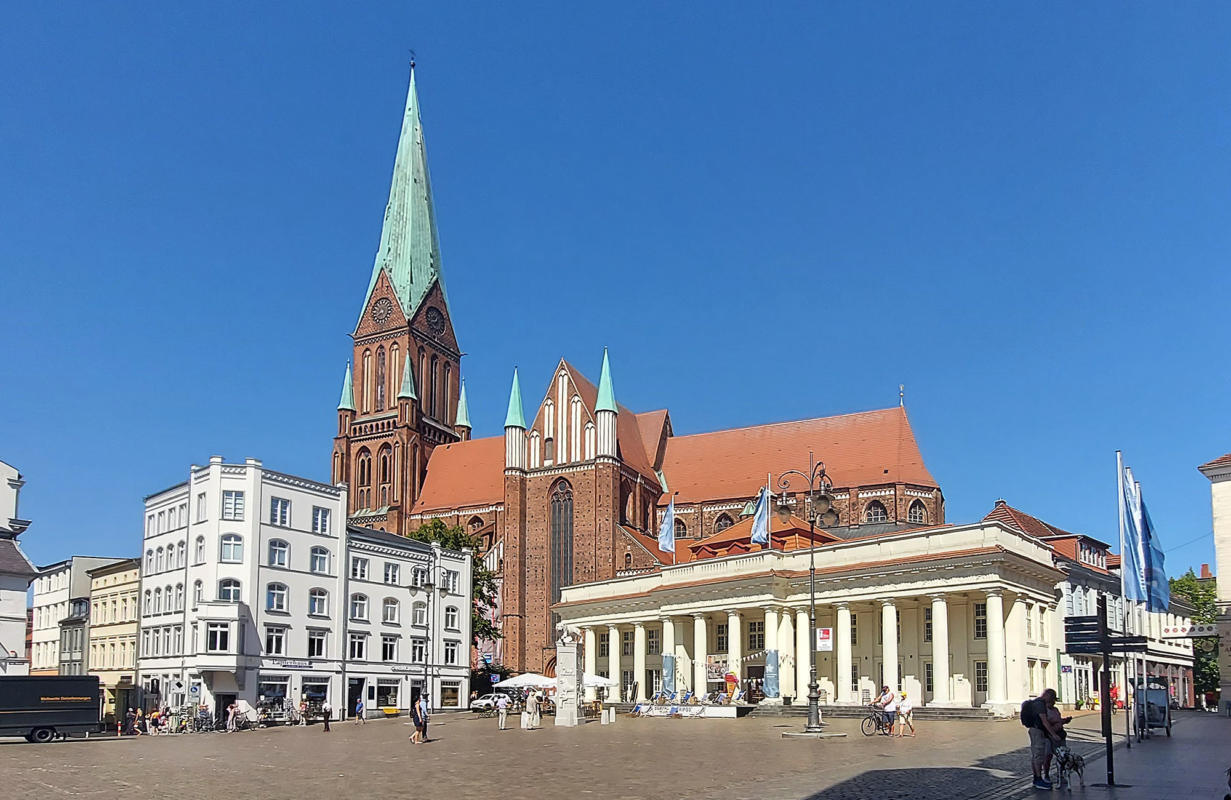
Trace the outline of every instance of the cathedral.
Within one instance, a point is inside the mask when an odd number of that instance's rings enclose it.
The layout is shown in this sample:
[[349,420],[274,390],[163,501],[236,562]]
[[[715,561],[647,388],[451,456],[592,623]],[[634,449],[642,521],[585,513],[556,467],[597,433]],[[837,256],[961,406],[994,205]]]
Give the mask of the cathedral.
[[[433,518],[465,527],[482,539],[488,560],[501,576],[499,660],[512,671],[552,671],[562,591],[567,587],[645,573],[687,560],[757,548],[738,536],[754,499],[770,477],[807,464],[812,453],[826,462],[839,522],[825,533],[833,541],[944,524],[944,497],[924,463],[903,407],[679,436],[667,409],[634,412],[618,403],[609,353],[602,352],[597,385],[575,366],[562,359],[528,411],[514,370],[502,436],[473,439],[458,346],[448,303],[413,68],[380,241],[354,333],[353,367],[345,372],[332,458],[332,480],[349,484],[350,521],[405,535]],[[670,501],[675,503],[675,554],[658,549],[657,528]]]

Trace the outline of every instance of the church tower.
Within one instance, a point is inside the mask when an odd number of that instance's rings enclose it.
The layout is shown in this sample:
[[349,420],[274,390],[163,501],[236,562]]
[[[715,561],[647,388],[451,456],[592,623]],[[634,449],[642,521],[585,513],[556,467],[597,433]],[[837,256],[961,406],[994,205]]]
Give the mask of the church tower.
[[413,64],[380,241],[364,300],[353,334],[353,369],[348,363],[338,410],[338,429],[333,448],[332,481],[349,483],[350,521],[400,534],[408,533],[408,518],[421,486],[433,447],[469,437],[469,420],[464,398],[459,409],[460,354],[444,287],[438,236]]

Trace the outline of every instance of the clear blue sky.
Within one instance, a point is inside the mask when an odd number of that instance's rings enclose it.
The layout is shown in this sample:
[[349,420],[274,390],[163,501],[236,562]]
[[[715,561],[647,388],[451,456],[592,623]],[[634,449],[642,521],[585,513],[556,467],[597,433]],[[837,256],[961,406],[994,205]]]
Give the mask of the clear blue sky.
[[177,482],[212,453],[326,480],[341,376],[377,244],[407,80],[408,49],[414,47],[448,283],[477,436],[499,433],[512,365],[520,364],[527,395],[536,398],[561,355],[597,376],[602,346],[610,346],[618,397],[636,411],[669,406],[678,433],[892,406],[900,383],[928,465],[946,492],[949,521],[977,520],[1000,498],[1065,528],[1115,539],[1114,450],[1121,447],[1142,481],[1175,573],[1213,558],[1208,484],[1195,465],[1231,450],[1227,332],[1231,222],[1231,6],[1225,3],[941,4],[618,4],[414,4],[217,3],[197,4],[9,3],[0,14],[0,309],[5,375],[0,398],[0,456],[26,474],[22,512],[35,522],[21,540],[34,559],[139,552],[142,496]]

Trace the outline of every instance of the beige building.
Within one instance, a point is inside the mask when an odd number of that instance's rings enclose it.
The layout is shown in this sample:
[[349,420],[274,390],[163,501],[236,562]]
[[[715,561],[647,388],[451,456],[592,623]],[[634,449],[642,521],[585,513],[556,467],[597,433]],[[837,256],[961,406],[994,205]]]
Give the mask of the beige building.
[[1220,637],[1219,651],[1220,678],[1220,711],[1231,716],[1231,452],[1198,467],[1211,482],[1211,497],[1216,566],[1218,580],[1217,589],[1218,620]]
[[99,677],[103,693],[103,719],[111,720],[118,709],[134,706],[135,677],[139,623],[138,597],[140,582],[140,559],[127,559],[90,570],[90,621],[88,647],[88,673]]

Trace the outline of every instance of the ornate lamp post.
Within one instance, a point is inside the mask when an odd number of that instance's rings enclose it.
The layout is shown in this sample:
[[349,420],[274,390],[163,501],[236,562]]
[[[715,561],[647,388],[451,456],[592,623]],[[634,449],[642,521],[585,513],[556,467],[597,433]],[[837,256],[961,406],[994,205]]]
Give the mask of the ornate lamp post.
[[777,510],[780,519],[785,523],[793,512],[786,500],[792,477],[802,478],[807,484],[806,504],[810,535],[809,550],[810,627],[808,651],[810,680],[808,697],[809,707],[805,733],[816,734],[822,731],[819,706],[819,695],[815,661],[816,633],[815,532],[817,520],[824,526],[831,526],[837,523],[838,515],[833,509],[832,482],[827,475],[823,461],[818,463],[810,450],[808,471],[788,470],[779,475],[778,486],[782,494]]

